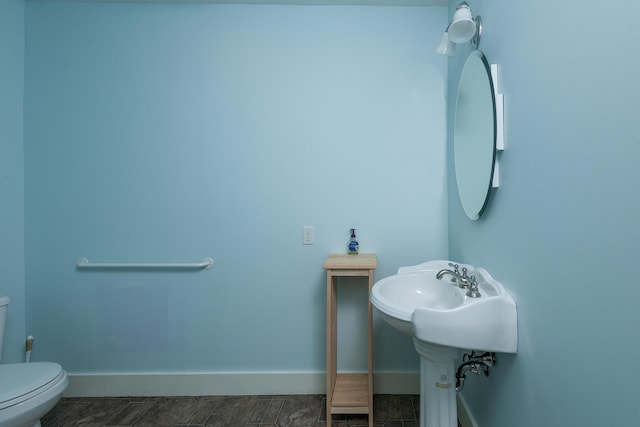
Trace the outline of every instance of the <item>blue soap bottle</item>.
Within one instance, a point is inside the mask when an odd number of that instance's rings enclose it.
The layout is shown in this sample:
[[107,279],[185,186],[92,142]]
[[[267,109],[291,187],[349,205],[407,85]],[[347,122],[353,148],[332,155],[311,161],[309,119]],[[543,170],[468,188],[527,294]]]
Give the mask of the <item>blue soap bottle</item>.
[[350,231],[351,235],[347,245],[348,253],[348,254],[353,255],[355,255],[359,253],[359,244],[357,240],[355,232],[355,228],[351,228]]

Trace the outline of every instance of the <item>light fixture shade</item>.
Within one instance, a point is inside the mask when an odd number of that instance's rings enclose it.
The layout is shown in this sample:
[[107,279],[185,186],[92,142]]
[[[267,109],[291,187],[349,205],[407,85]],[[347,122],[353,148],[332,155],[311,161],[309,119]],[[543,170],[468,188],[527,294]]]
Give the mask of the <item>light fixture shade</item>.
[[456,43],[464,43],[470,40],[476,34],[476,24],[472,16],[470,8],[462,3],[454,13],[453,20],[448,31],[450,40]]
[[445,55],[450,56],[454,56],[456,51],[456,46],[451,40],[447,31],[445,31],[442,36],[441,40],[436,49],[436,53]]

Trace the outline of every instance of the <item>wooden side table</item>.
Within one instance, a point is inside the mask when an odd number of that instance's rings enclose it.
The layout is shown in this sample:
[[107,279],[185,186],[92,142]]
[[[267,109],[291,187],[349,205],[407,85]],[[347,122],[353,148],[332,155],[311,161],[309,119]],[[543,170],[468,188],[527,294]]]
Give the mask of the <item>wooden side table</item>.
[[368,414],[368,426],[373,427],[373,364],[372,345],[373,329],[372,316],[373,310],[370,301],[368,301],[368,372],[364,374],[346,374],[337,372],[337,289],[338,277],[367,277],[369,293],[373,285],[374,270],[377,266],[377,259],[375,254],[361,254],[357,255],[337,254],[331,254],[322,265],[327,272],[327,308],[326,383],[326,417],[327,427],[331,427],[332,419],[332,414]]

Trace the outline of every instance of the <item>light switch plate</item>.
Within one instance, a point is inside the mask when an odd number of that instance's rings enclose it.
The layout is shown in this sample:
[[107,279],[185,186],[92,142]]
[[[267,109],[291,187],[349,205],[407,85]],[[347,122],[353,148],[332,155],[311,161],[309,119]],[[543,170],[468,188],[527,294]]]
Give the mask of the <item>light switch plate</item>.
[[303,244],[306,245],[313,245],[314,243],[314,228],[311,226],[304,226],[303,229]]

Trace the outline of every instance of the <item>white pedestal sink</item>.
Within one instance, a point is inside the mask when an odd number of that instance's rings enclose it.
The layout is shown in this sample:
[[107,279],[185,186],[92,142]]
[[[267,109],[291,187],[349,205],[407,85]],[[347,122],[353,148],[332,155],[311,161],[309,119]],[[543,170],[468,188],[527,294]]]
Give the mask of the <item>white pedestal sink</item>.
[[517,315],[515,302],[502,286],[492,278],[486,270],[461,264],[477,279],[480,296],[476,298],[466,297],[466,290],[460,288],[447,277],[442,280],[436,278],[437,271],[449,268],[449,261],[431,261],[420,265],[400,268],[397,274],[383,279],[375,283],[371,292],[371,302],[380,313],[386,322],[402,332],[413,336],[414,347],[420,356],[421,366],[420,427],[458,427],[457,419],[455,363],[463,350],[479,350],[493,352],[515,353],[517,349]]

